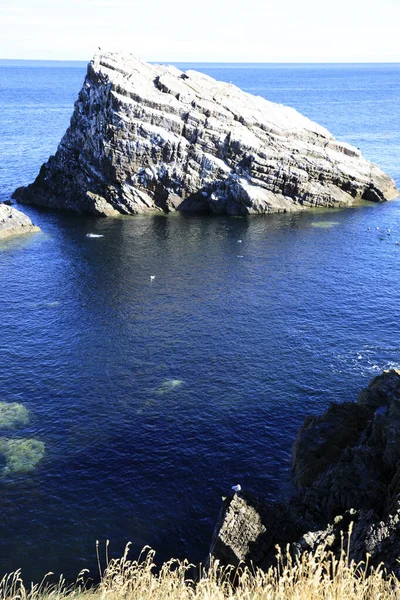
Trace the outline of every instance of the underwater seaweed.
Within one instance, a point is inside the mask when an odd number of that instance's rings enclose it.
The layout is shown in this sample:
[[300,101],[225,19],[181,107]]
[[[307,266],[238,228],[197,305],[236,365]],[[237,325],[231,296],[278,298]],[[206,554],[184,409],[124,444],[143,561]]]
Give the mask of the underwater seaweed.
[[0,455],[1,453],[7,462],[1,472],[2,477],[11,474],[25,474],[34,471],[38,462],[43,458],[45,451],[45,444],[39,440],[27,438],[14,439],[4,438],[0,438]]
[[0,402],[0,429],[14,429],[21,426],[26,425],[30,419],[30,415],[28,409],[22,404],[15,402]]
[[330,221],[316,221],[311,223],[311,227],[317,228],[321,228],[325,229],[333,227],[340,224],[338,222]]
[[175,390],[183,385],[183,381],[178,379],[169,379],[165,381],[157,388],[156,393],[160,395],[167,394]]

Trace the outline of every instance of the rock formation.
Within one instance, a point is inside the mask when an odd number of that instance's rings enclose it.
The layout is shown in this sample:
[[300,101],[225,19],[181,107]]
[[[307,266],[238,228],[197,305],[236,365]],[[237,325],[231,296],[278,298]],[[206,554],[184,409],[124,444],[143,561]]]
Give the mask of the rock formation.
[[292,109],[243,92],[234,85],[217,81],[206,75],[193,71],[182,72],[173,66],[151,65],[129,56],[111,53],[98,53],[88,66],[86,78],[75,106],[70,125],[56,152],[42,168],[34,183],[16,191],[14,197],[22,202],[103,215],[131,214],[157,210],[203,211],[236,215],[293,211],[311,207],[334,207],[350,205],[361,199],[379,201],[396,197],[398,193],[392,180],[375,165],[362,158],[359,150],[345,143],[336,141],[328,131]]
[[[231,494],[224,502],[212,542],[211,554],[225,564],[251,563],[266,568],[274,563],[276,543],[285,548],[288,543],[293,554],[298,555],[307,550],[315,550],[320,543],[339,554],[343,541],[349,543],[350,557],[358,562],[370,555],[370,565],[376,565],[383,561],[387,568],[400,575],[400,419],[400,371],[390,370],[373,379],[369,386],[360,393],[357,402],[333,403],[323,415],[306,418],[296,437],[293,450],[293,471],[298,490],[287,503],[268,504],[246,492]],[[349,527],[352,531],[348,541]]]
[[16,209],[4,203],[0,203],[0,239],[8,237],[32,232],[36,231],[40,231],[39,227],[34,225],[29,217]]

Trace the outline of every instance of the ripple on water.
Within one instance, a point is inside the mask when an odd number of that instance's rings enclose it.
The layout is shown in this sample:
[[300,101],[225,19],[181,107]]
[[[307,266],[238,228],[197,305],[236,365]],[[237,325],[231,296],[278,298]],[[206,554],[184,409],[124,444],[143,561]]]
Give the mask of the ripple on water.
[[385,347],[377,345],[366,345],[361,346],[358,350],[350,350],[346,353],[337,355],[337,360],[332,366],[333,371],[339,373],[346,371],[351,371],[366,376],[376,375],[385,370],[394,369],[400,369],[400,347]]

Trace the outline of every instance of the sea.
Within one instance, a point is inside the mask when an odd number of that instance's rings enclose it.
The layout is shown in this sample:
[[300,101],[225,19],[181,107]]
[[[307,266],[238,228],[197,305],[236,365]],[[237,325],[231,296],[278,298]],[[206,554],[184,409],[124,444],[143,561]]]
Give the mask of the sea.
[[[130,542],[130,558],[136,559],[146,544],[154,549],[159,563],[172,557],[187,558],[194,563],[205,562],[223,498],[236,483],[270,501],[286,499],[292,492],[291,447],[305,416],[323,412],[331,402],[355,401],[359,390],[384,369],[400,366],[400,201],[297,214],[249,217],[161,215],[105,219],[20,206],[40,228],[41,232],[0,242],[0,403],[1,410],[13,403],[7,418],[0,419],[0,575],[21,569],[24,580],[37,582],[49,571],[73,581],[82,569],[89,569],[93,581],[98,577],[96,544],[103,569],[107,556],[119,557]],[[379,164],[400,185],[400,64],[181,64],[180,69],[194,68],[275,102],[289,105],[329,129],[334,136],[359,148],[365,157]],[[85,62],[2,61],[0,65],[0,201],[9,200],[15,188],[31,183],[64,134],[86,72]]]

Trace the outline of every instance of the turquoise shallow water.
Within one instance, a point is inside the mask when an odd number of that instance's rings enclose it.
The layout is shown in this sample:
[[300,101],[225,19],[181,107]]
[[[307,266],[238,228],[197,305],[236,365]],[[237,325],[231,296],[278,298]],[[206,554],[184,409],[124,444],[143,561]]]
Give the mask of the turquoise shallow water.
[[[400,205],[397,201],[352,209],[263,218],[159,216],[103,220],[24,207],[44,233],[0,243],[0,307],[2,314],[0,355],[1,401],[23,403],[31,417],[13,430],[0,430],[0,439],[34,439],[45,443],[45,455],[30,474],[4,472],[5,458],[1,461],[0,571],[22,569],[27,578],[39,579],[49,569],[72,578],[85,566],[95,572],[95,542],[110,539],[111,554],[120,555],[127,541],[133,541],[133,556],[147,543],[156,549],[160,558],[188,556],[193,561],[205,559],[222,496],[235,482],[273,499],[290,493],[290,451],[295,433],[305,415],[322,411],[331,400],[355,399],[358,390],[385,367],[400,366],[399,316]],[[236,67],[200,65],[208,73],[276,101],[292,105],[330,129],[338,137],[360,147],[365,156],[376,161],[400,183],[400,70],[399,66],[318,66]],[[7,199],[15,187],[32,180],[63,134],[84,75],[85,66],[0,63],[0,199]],[[87,233],[102,234],[101,238],[86,238]]]

